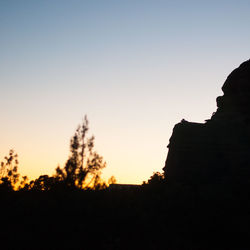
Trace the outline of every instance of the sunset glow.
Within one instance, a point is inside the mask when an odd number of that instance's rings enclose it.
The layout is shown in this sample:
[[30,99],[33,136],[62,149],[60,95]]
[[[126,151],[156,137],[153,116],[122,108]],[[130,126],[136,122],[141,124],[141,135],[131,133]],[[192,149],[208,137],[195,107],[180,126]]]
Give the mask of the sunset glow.
[[12,147],[18,154],[20,162],[19,168],[22,175],[26,175],[31,179],[43,174],[53,174],[57,165],[64,166],[69,154],[69,141],[85,114],[89,117],[90,134],[95,136],[96,149],[105,159],[107,166],[103,173],[105,180],[114,175],[119,183],[141,183],[149,178],[153,172],[162,170],[168,152],[167,147],[174,125],[183,119],[200,122],[210,118],[216,107],[216,97],[222,94],[221,87],[228,74],[242,62],[250,58],[250,35],[249,31],[250,15],[250,1],[142,1],[64,1],[54,0],[52,1],[0,1],[0,112],[1,116],[0,131],[0,159],[2,160]]

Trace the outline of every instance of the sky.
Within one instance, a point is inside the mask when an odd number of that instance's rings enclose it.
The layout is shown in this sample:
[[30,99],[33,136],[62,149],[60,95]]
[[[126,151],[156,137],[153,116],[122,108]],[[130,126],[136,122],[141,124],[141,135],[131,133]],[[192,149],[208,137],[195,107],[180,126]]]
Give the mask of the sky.
[[87,114],[90,127],[89,135],[95,135],[95,148],[108,164],[103,173],[104,180],[114,175],[119,183],[143,183],[156,171],[162,171],[168,151],[167,147],[174,125],[183,119],[195,122],[203,122],[211,117],[216,108],[216,97],[223,94],[221,88],[228,74],[241,63],[250,58],[250,0],[213,0],[209,1],[197,0],[164,0],[45,0],[0,0],[0,162],[12,147],[19,155],[19,171],[31,179],[43,174],[52,175],[58,164],[63,167],[69,155],[69,142],[77,127]]

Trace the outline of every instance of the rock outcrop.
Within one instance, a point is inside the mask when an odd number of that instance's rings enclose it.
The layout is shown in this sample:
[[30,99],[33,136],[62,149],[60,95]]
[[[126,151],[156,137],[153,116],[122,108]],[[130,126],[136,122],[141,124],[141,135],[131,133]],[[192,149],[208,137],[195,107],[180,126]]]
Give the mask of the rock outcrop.
[[175,126],[169,144],[169,151],[164,168],[163,168],[165,176],[169,181],[190,185],[198,185],[208,183],[217,183],[244,182],[248,183],[250,178],[250,60],[243,63],[228,76],[222,88],[224,95],[217,98],[217,110],[208,121],[204,124],[188,122],[184,120]]

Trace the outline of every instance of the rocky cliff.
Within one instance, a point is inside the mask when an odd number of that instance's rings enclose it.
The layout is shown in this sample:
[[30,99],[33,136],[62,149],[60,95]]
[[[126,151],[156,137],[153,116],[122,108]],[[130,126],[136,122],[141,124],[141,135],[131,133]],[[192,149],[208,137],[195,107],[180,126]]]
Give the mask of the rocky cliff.
[[212,115],[211,119],[207,120],[204,124],[188,122],[184,120],[175,126],[169,144],[169,150],[164,169],[165,178],[169,181],[190,185],[209,183],[217,183],[244,182],[248,183],[250,178],[250,60],[243,63],[228,76],[222,88],[224,95],[217,98],[217,111]]

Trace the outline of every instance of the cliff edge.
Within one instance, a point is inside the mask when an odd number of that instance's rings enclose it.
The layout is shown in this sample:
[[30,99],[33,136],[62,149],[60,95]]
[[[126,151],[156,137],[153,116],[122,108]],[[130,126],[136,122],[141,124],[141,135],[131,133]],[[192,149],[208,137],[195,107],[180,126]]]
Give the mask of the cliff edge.
[[243,63],[228,76],[222,88],[224,95],[217,98],[217,110],[206,123],[194,123],[183,120],[179,123],[175,125],[169,144],[169,152],[163,169],[165,177],[168,181],[191,185],[201,185],[207,183],[232,183],[243,182],[248,183],[250,175],[250,60]]

